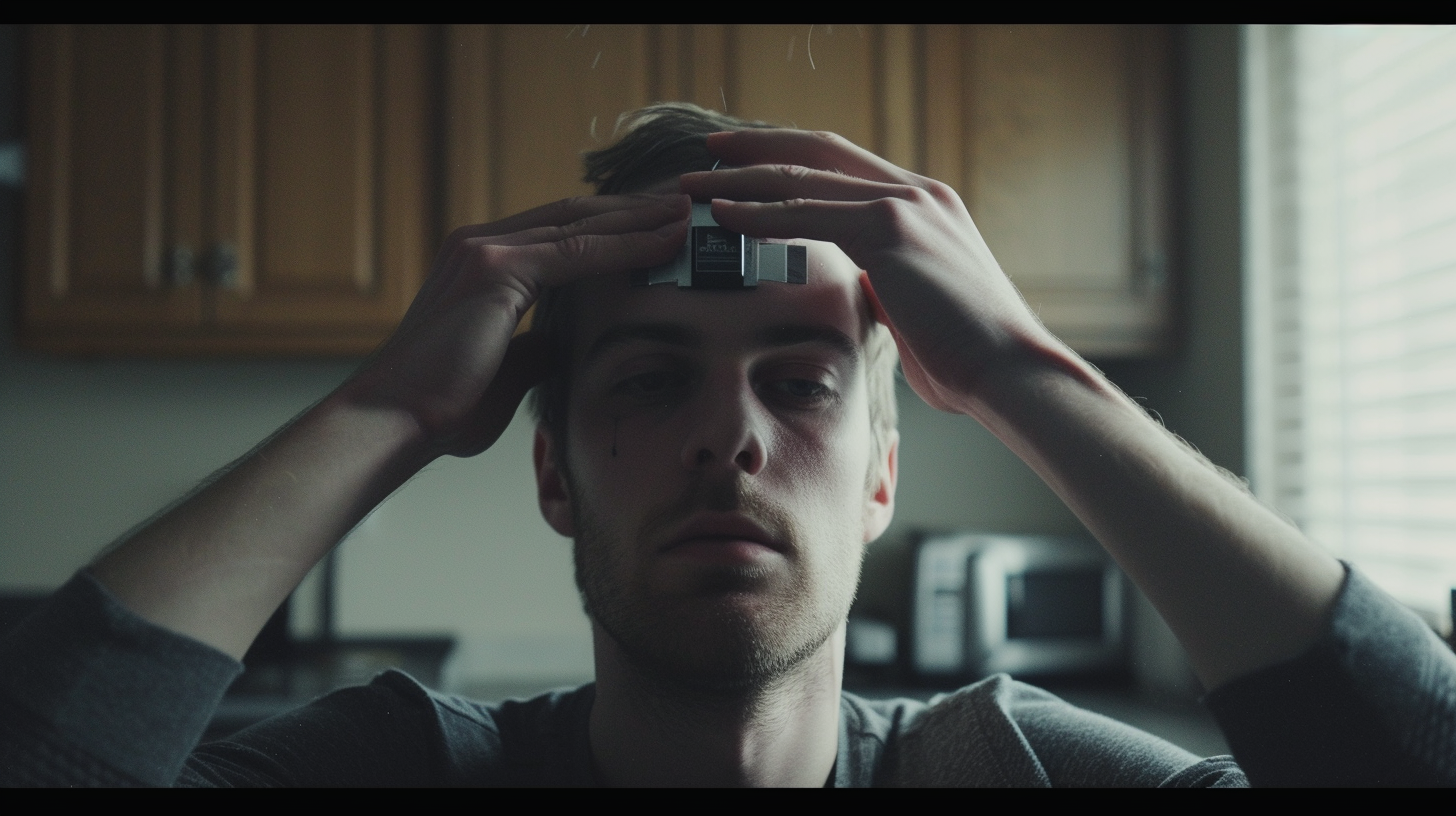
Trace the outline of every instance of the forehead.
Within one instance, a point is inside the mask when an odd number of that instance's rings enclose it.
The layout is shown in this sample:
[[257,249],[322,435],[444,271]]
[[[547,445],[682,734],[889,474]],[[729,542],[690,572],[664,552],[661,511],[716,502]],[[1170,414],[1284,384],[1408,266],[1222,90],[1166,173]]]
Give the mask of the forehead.
[[802,324],[832,327],[858,342],[864,337],[870,315],[859,282],[860,271],[836,245],[812,241],[794,241],[807,247],[808,281],[805,285],[761,281],[756,289],[740,290],[680,289],[672,284],[632,287],[626,273],[602,275],[575,283],[575,347],[578,355],[607,330],[625,324],[640,323],[685,325],[712,342],[726,343],[752,336],[765,327]]

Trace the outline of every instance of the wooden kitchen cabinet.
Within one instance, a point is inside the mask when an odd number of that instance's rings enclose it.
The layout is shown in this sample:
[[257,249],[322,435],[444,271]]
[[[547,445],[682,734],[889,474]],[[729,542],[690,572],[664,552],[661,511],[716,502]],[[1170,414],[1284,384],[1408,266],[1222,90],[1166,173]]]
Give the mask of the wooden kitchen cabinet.
[[959,191],[1004,268],[1050,328],[1085,355],[1109,357],[1157,354],[1169,348],[1172,298],[1168,257],[1168,30],[1158,26],[737,26],[719,25],[465,26],[48,26],[32,28],[29,60],[31,151],[22,341],[28,348],[87,354],[366,354],[403,315],[441,237],[453,227],[492,220],[556,199],[591,192],[580,180],[579,152],[610,144],[617,115],[656,100],[687,100],[742,116],[839,133],[901,165],[949,183]]
[[906,165],[915,164],[916,108],[912,53],[916,34],[910,26],[814,26],[782,26],[668,25],[510,26],[461,25],[446,31],[446,223],[453,225],[482,222],[568,196],[588,194],[576,157],[583,151],[610,144],[617,115],[654,101],[688,101],[735,115],[815,129],[832,130]]
[[164,26],[49,26],[32,28],[29,44],[30,181],[27,185],[23,342],[33,348],[66,348],[65,339],[126,333],[142,326],[159,333],[193,333],[203,321],[200,291],[194,284],[170,285],[166,246],[174,241],[178,220],[172,209],[178,198],[179,176],[201,171],[195,145],[170,125],[169,97],[187,95],[189,54],[169,45],[170,33]]
[[1081,354],[1099,358],[1157,355],[1172,346],[1172,290],[1169,263],[1169,32],[1165,26],[980,25],[926,27],[921,35],[924,79],[923,173],[955,185],[1000,264],[1049,328]]
[[220,334],[237,338],[250,350],[315,348],[325,351],[369,351],[394,328],[421,283],[437,239],[434,214],[432,75],[427,30],[417,27],[339,25],[335,26],[225,26],[218,32],[216,168],[212,224],[215,246],[233,249],[237,266],[229,285],[216,287],[214,324]]
[[421,26],[36,26],[29,40],[32,182],[28,185],[26,287],[21,339],[26,348],[74,353],[149,354],[367,353],[389,334],[419,286],[438,237],[432,144],[437,132],[430,32]]
[[566,196],[590,193],[569,157],[609,142],[616,114],[652,100],[684,100],[750,118],[837,132],[899,164],[951,184],[962,196],[1001,264],[1049,328],[1080,352],[1098,358],[1156,355],[1171,348],[1172,293],[1169,269],[1168,181],[1169,33],[1165,26],[567,26],[549,27],[452,26],[447,39],[447,223],[482,222]]

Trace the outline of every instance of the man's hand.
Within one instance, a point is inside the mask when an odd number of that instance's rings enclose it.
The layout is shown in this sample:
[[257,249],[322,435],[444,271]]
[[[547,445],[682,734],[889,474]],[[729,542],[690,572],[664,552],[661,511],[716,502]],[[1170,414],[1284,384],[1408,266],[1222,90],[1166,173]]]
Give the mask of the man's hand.
[[448,240],[433,271],[396,334],[353,379],[192,496],[135,532],[92,566],[93,573],[130,608],[147,619],[241,657],[267,619],[316,562],[383,499],[439,454],[476,454],[493,443],[510,420],[526,390],[545,373],[540,353],[511,333],[543,288],[590,275],[669,261],[685,242],[689,207],[686,196],[616,196],[565,200],[492,224],[460,229]]
[[683,195],[588,196],[560,201],[497,222],[458,229],[447,239],[428,278],[396,333],[376,357],[343,390],[344,395],[366,405],[402,409],[418,423],[431,454],[473,455],[492,445],[509,422],[525,393],[545,376],[547,361],[536,337],[525,333],[511,340],[516,325],[546,287],[560,285],[585,276],[650,266],[669,261],[685,242],[689,201]]
[[709,136],[709,149],[733,168],[682,176],[681,189],[697,199],[714,199],[713,215],[722,226],[759,238],[802,238],[834,242],[868,274],[868,291],[897,338],[907,379],[932,407],[971,414],[1000,438],[1051,486],[1146,593],[1188,650],[1196,670],[1209,688],[1304,651],[1321,635],[1345,574],[1340,564],[1161,428],[1093,368],[1045,330],[999,268],[961,201],[947,186],[894,166],[836,136],[798,131],[746,130]]
[[793,130],[747,130],[710,135],[709,149],[733,168],[683,175],[682,190],[698,199],[714,199],[714,217],[722,226],[760,238],[801,238],[836,243],[869,276],[868,294],[897,339],[907,380],[921,397],[940,410],[974,413],[974,396],[983,371],[1005,355],[1061,346],[1039,323],[1001,270],[957,194],[945,184],[902,169],[835,135]]

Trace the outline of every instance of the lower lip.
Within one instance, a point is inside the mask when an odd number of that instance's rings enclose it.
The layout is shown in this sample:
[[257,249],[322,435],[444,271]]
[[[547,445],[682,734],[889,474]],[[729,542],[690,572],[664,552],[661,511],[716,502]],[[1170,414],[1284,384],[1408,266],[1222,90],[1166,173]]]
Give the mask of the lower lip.
[[720,538],[704,538],[685,541],[674,546],[667,552],[670,556],[715,563],[736,564],[752,563],[760,559],[776,554],[776,550],[755,541]]

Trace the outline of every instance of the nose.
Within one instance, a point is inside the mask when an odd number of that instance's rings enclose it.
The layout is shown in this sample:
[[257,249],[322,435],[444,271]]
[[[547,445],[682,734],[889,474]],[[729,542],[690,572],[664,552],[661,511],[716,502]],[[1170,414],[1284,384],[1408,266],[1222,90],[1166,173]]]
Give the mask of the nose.
[[760,473],[767,462],[768,452],[763,418],[757,397],[745,372],[721,372],[711,377],[708,386],[701,391],[698,398],[700,405],[693,419],[682,449],[682,465],[689,471],[724,469],[751,476]]

